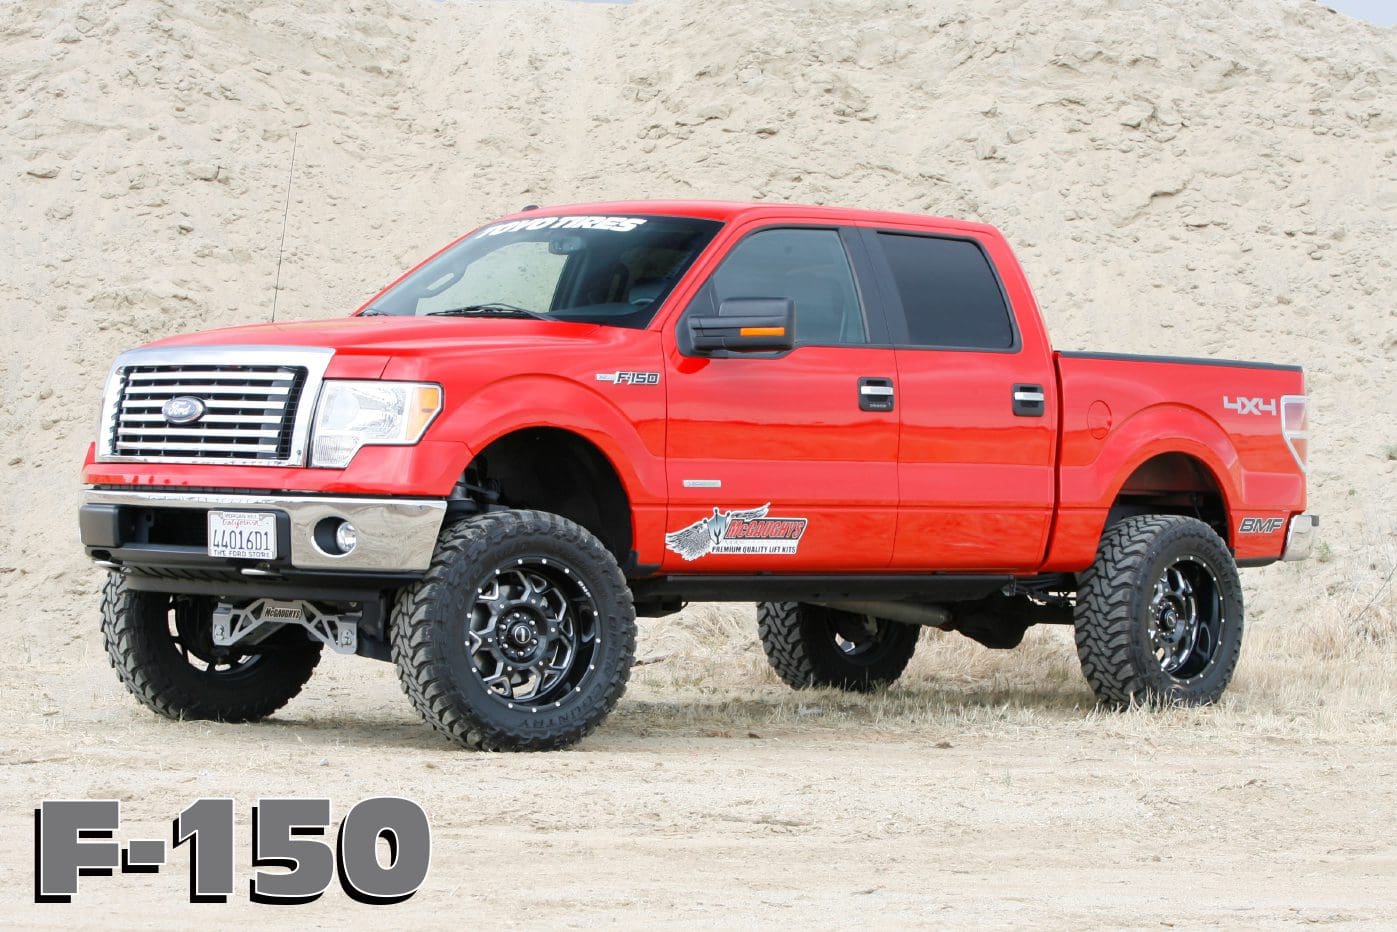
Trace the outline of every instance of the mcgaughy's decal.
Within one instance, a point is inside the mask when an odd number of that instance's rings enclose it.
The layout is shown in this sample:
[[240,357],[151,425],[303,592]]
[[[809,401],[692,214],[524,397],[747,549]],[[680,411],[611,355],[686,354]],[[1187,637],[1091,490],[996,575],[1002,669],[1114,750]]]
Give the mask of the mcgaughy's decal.
[[689,562],[710,554],[777,555],[794,555],[809,522],[805,517],[768,517],[769,503],[754,509],[722,511],[714,506],[713,514],[680,530],[665,534],[666,547]]

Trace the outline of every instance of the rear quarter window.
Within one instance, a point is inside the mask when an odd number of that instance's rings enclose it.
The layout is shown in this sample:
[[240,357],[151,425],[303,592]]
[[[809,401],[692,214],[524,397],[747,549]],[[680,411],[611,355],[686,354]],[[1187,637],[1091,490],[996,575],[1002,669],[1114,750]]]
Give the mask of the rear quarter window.
[[876,237],[889,267],[905,316],[907,337],[898,344],[912,347],[1002,350],[1014,349],[1016,342],[1012,318],[996,274],[980,245],[968,240],[932,236],[879,232]]

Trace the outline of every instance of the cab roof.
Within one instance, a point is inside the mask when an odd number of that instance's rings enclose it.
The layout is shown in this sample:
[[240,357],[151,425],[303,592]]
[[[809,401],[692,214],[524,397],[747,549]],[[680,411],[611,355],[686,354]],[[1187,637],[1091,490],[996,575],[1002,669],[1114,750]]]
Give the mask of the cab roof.
[[654,199],[656,200],[616,201],[536,207],[498,218],[494,222],[532,217],[589,214],[670,215],[714,220],[726,223],[752,219],[796,219],[860,225],[883,224],[957,229],[972,232],[998,234],[991,225],[931,215],[826,206],[763,202],[745,202],[713,200]]

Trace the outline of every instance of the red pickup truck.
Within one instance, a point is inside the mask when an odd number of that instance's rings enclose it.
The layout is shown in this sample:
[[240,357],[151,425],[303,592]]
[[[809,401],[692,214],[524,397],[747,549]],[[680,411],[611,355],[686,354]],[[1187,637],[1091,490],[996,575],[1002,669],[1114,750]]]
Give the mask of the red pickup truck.
[[265,717],[296,695],[324,648],[394,661],[409,698],[430,725],[467,747],[528,750],[567,746],[598,725],[621,696],[633,661],[637,615],[663,616],[694,600],[757,601],[760,636],[774,669],[789,685],[869,689],[900,676],[924,626],[959,631],[993,648],[1015,647],[1030,624],[1072,624],[1085,676],[1103,705],[1213,702],[1225,690],[1240,653],[1244,609],[1237,568],[1307,556],[1319,522],[1305,512],[1306,410],[1302,370],[1290,365],[1053,351],[1026,279],[1003,235],[982,223],[860,210],[709,202],[625,202],[525,211],[478,228],[408,272],[347,319],[246,326],[169,339],[119,356],[106,384],[98,439],[86,456],[80,536],[89,556],[110,571],[101,609],[105,643],[121,679],[142,703],[165,716],[240,721]]

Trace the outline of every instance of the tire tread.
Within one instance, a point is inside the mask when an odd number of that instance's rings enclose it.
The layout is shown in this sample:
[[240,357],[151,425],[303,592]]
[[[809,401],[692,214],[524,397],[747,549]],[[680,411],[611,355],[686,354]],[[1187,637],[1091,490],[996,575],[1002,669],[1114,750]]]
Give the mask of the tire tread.
[[890,636],[897,641],[875,667],[859,667],[831,656],[832,644],[824,644],[824,638],[833,638],[826,629],[826,621],[811,614],[817,607],[795,602],[763,602],[758,604],[758,633],[770,665],[785,683],[795,689],[828,686],[859,692],[869,691],[898,679],[914,654],[920,631],[912,626],[896,626]]
[[[390,637],[392,654],[403,690],[428,726],[456,743],[471,749],[537,751],[559,749],[579,742],[605,719],[623,695],[634,659],[636,625],[631,593],[613,557],[590,531],[557,515],[540,511],[510,510],[475,516],[448,524],[441,532],[432,562],[424,578],[401,591],[393,610]],[[583,722],[549,728],[508,729],[490,723],[472,711],[470,700],[460,692],[442,650],[432,612],[448,588],[465,585],[464,573],[482,562],[488,548],[511,535],[538,533],[583,549],[591,559],[607,565],[613,587],[620,593],[618,606],[597,605],[600,612],[610,611],[621,626],[625,645],[619,673],[610,680],[595,709]]]
[[308,641],[306,648],[281,651],[266,658],[279,673],[272,676],[261,676],[247,685],[239,699],[218,701],[210,692],[191,687],[165,666],[166,658],[155,638],[166,636],[164,616],[167,594],[128,590],[120,573],[111,572],[104,585],[101,610],[104,644],[111,664],[123,684],[140,703],[163,717],[178,720],[210,720],[234,723],[256,721],[269,716],[298,695],[315,670],[321,655],[319,645]]
[[[1075,614],[1075,640],[1082,671],[1101,705],[1119,710],[1137,704],[1204,703],[1213,701],[1218,695],[1188,696],[1159,690],[1133,654],[1132,646],[1142,609],[1139,599],[1149,596],[1142,588],[1152,582],[1143,576],[1162,542],[1177,536],[1196,536],[1225,555],[1228,549],[1209,525],[1185,516],[1161,514],[1127,517],[1108,529],[1102,537],[1094,563],[1079,576]],[[1234,648],[1224,660],[1219,695],[1233,674],[1240,651]],[[1234,586],[1236,570],[1229,557],[1228,561]],[[1241,628],[1240,612],[1234,623]]]

